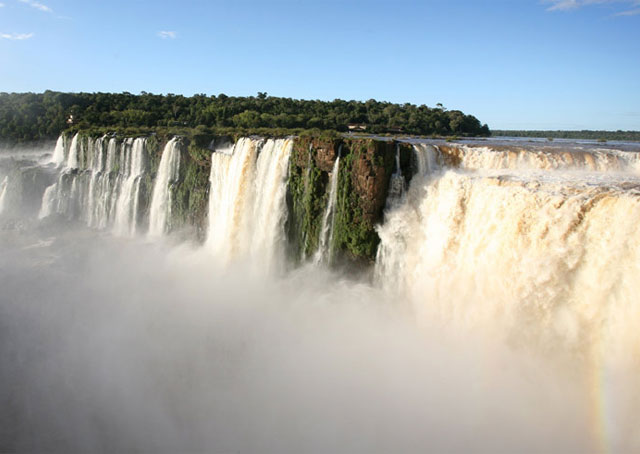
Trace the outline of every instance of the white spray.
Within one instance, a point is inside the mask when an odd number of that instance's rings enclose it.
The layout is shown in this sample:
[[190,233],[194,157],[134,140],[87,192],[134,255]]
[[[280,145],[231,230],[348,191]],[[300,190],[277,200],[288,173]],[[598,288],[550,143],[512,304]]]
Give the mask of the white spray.
[[180,143],[176,138],[172,138],[166,145],[163,151],[157,175],[154,186],[150,210],[149,229],[149,237],[159,237],[165,234],[169,228],[169,223],[171,216],[171,205],[172,201],[171,192],[171,185],[177,182],[179,177],[180,161]]
[[327,204],[323,216],[322,224],[319,236],[318,248],[314,257],[314,263],[318,264],[322,263],[331,264],[333,248],[333,238],[335,215],[337,199],[337,192],[339,176],[340,151],[339,151],[330,176],[329,192],[327,200]]

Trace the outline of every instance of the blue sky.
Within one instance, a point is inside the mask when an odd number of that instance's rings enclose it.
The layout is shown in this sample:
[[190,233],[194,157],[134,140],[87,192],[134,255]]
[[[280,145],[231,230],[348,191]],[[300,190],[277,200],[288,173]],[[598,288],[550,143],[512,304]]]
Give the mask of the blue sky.
[[119,91],[159,93],[253,95],[262,90],[272,95],[309,99],[374,99],[430,105],[440,104],[472,114],[495,129],[640,129],[640,0],[541,0],[307,1],[303,0],[253,1],[146,1],[0,0],[0,91]]

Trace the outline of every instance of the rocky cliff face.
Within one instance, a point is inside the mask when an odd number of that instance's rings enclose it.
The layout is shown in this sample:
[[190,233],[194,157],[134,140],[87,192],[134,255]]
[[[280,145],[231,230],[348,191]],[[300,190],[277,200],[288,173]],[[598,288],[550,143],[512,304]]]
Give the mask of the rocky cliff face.
[[[382,220],[391,174],[396,171],[396,154],[399,153],[401,170],[408,180],[412,172],[411,151],[410,146],[392,141],[368,139],[301,137],[295,140],[290,162],[287,196],[288,214],[285,226],[288,240],[288,255],[292,261],[297,262],[312,257],[317,250],[323,214],[328,203],[330,174],[339,155],[341,159],[338,178],[338,189],[334,228],[331,245],[337,261],[357,262],[365,265],[373,262],[379,241],[375,228]],[[203,135],[183,138],[183,150],[180,169],[180,181],[173,187],[172,229],[202,241],[206,236],[211,153],[218,148],[229,147],[235,138]],[[154,177],[166,138],[158,138],[156,147],[149,146],[151,168],[150,177]]]
[[[412,172],[411,147],[394,141],[365,138],[303,136],[295,138],[290,158],[286,191],[287,212],[285,223],[288,256],[295,263],[312,258],[318,250],[323,222],[327,215],[331,179],[335,187],[331,216],[331,235],[323,240],[323,247],[330,248],[335,263],[346,261],[367,265],[374,261],[379,241],[375,226],[381,223],[392,174],[400,170],[408,181]],[[231,148],[237,137],[217,137],[207,134],[193,134],[179,137],[180,160],[178,181],[170,181],[170,215],[167,225],[169,232],[201,241],[207,236],[211,157],[216,150]],[[144,232],[148,223],[151,200],[163,150],[171,135],[152,134],[146,137],[144,153],[144,172],[140,178],[137,218],[138,231]],[[91,161],[88,155],[95,146],[88,143],[98,140],[89,133],[79,133],[79,170],[73,172],[88,172],[83,164]],[[118,147],[128,138],[108,136]],[[117,163],[111,172],[116,173],[120,171]]]
[[328,182],[336,159],[340,154],[337,201],[333,236],[331,246],[338,260],[346,260],[367,264],[374,261],[379,239],[374,226],[381,222],[392,173],[396,170],[396,153],[399,153],[401,167],[408,176],[411,172],[411,151],[409,146],[392,141],[344,138],[335,140],[307,139],[297,139],[291,161],[289,185],[289,209],[288,232],[292,259],[299,260],[312,256],[317,249],[323,213],[328,201]]

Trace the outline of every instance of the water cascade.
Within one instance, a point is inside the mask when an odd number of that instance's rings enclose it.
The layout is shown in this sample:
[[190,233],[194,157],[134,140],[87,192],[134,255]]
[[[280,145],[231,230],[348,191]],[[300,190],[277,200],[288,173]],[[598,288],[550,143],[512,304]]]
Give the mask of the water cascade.
[[[419,222],[418,213],[414,206],[416,200],[422,200],[426,190],[426,185],[435,175],[439,169],[438,163],[439,151],[434,145],[416,144],[412,146],[415,165],[415,174],[411,180],[408,190],[399,197],[392,198],[387,201],[384,224],[377,229],[381,240],[377,253],[375,271],[376,281],[381,285],[392,291],[399,291],[403,281],[395,278],[398,276],[404,276],[405,270],[405,258],[409,244],[415,232],[411,230],[412,226]],[[401,167],[398,165],[398,173]]]
[[141,177],[146,169],[145,149],[146,139],[142,138],[125,140],[120,145],[115,138],[102,137],[95,139],[89,138],[81,139],[76,133],[66,149],[66,140],[61,141],[64,146],[62,153],[58,148],[59,138],[54,155],[67,156],[56,182],[45,190],[40,211],[39,219],[55,214],[59,214],[71,219],[81,220],[91,227],[102,229],[113,227],[115,233],[121,235],[131,235],[135,233],[139,215],[140,183]]
[[0,185],[0,214],[2,214],[4,210],[5,206],[5,202],[9,181],[9,177],[7,174]]
[[169,230],[171,215],[171,186],[177,182],[179,177],[180,163],[180,143],[176,138],[172,138],[166,145],[163,151],[157,175],[154,186],[150,210],[149,227],[149,236],[154,237],[159,237],[165,234]]
[[262,259],[260,266],[269,269],[278,262],[283,251],[284,231],[286,185],[289,158],[293,143],[291,139],[265,139],[240,138],[231,149],[216,150],[212,155],[210,179],[208,248],[224,261],[245,257],[254,257]]
[[413,146],[414,154],[414,158],[416,165],[416,174],[419,179],[432,174],[440,169],[439,161],[441,161],[441,157],[439,148],[433,145],[427,144],[416,144]]
[[[275,412],[282,414],[282,434],[298,419],[314,440],[329,440],[329,453],[345,446],[325,434],[354,434],[356,449],[374,428],[397,424],[385,448],[407,439],[408,450],[467,451],[477,446],[477,430],[487,424],[492,451],[505,450],[505,426],[516,416],[528,440],[546,440],[545,434],[562,438],[567,430],[583,444],[576,449],[537,449],[542,452],[639,452],[640,440],[635,429],[640,400],[636,382],[640,366],[640,279],[640,181],[638,153],[596,147],[517,144],[493,148],[406,139],[394,151],[394,142],[345,138],[313,141],[317,151],[293,146],[293,139],[240,138],[234,145],[221,137],[205,149],[203,136],[169,140],[158,160],[150,154],[163,139],[161,132],[151,139],[90,138],[83,134],[59,138],[51,161],[3,164],[0,179],[0,212],[12,218],[2,222],[6,295],[5,313],[27,324],[6,323],[18,340],[40,332],[17,358],[17,367],[36,350],[34,367],[7,389],[20,391],[23,382],[37,387],[37,397],[15,401],[50,403],[46,411],[20,410],[48,421],[71,401],[80,407],[68,427],[74,437],[87,415],[87,396],[96,398],[88,410],[102,409],[114,394],[119,399],[106,414],[96,413],[96,432],[126,426],[143,440],[151,433],[168,433],[174,441],[173,421],[224,423],[234,413],[243,425],[236,435],[261,433],[269,443],[275,440],[262,424]],[[208,207],[208,230],[204,251],[108,238],[52,223],[12,222],[26,199],[39,201],[43,191],[40,217],[58,215],[124,236],[142,231],[149,212],[149,236],[156,238],[192,221],[202,233]],[[263,279],[249,279],[250,270],[280,271],[287,250],[295,253],[308,238],[304,250],[318,242],[313,261],[327,266],[344,251],[344,266],[365,267],[376,254],[373,283],[311,266]],[[423,448],[421,437],[437,441],[441,434],[464,440],[463,449]],[[129,402],[140,410],[134,424],[119,424]],[[216,442],[238,425],[232,420],[210,438]],[[157,409],[179,408],[165,418],[148,418]],[[165,380],[149,388],[150,366]],[[210,433],[208,425],[185,432],[185,437]],[[53,382],[30,380],[54,372]],[[336,412],[346,408],[357,412],[335,419]],[[535,432],[550,416],[554,417],[545,431]],[[26,297],[45,306],[25,306]],[[233,266],[220,270],[215,258]],[[248,449],[262,446],[249,437]],[[60,241],[38,237],[61,234]],[[310,446],[307,438],[292,446]],[[411,143],[411,160],[403,153]],[[213,389],[220,394],[200,399]],[[378,448],[381,437],[369,437]],[[25,440],[35,433],[29,425]],[[504,380],[512,372],[518,381]]]
[[[304,198],[308,199],[311,188],[311,181],[312,159],[313,143],[310,143],[308,149],[308,155],[307,162],[304,179]],[[301,263],[305,262],[307,258],[307,251],[309,239],[308,232],[305,231],[303,235],[302,242],[303,247],[302,248],[300,259]]]
[[79,137],[79,133],[76,133],[73,137],[70,146],[67,157],[66,168],[71,169],[77,169],[79,164],[79,153],[80,153],[78,141]]
[[574,170],[608,172],[633,170],[640,161],[637,153],[633,153],[606,149],[594,149],[590,150],[575,148],[571,149],[548,147],[514,147],[495,149],[487,147],[475,147],[463,145],[451,147],[441,147],[451,162],[455,162],[457,167],[472,170],[504,169],[535,170]]
[[[506,159],[507,154],[484,149],[461,150],[458,168],[448,167],[434,173],[426,146],[415,146],[416,159],[422,169],[413,179],[404,202],[387,213],[385,224],[378,229],[381,241],[376,264],[376,276],[386,287],[406,293],[420,319],[442,318],[470,328],[495,330],[496,319],[521,339],[530,336],[534,343],[552,349],[560,342],[589,354],[601,344],[609,346],[610,358],[640,354],[640,347],[630,352],[627,347],[640,345],[640,333],[628,320],[639,321],[640,315],[636,302],[640,284],[637,278],[640,267],[640,178],[632,171],[623,172],[622,164],[634,162],[635,155],[596,153],[590,158],[585,154],[552,156],[538,151],[521,151]],[[530,170],[512,169],[523,163]]]
[[339,173],[340,152],[339,150],[330,177],[329,191],[326,208],[322,220],[322,225],[319,234],[318,248],[314,257],[314,263],[318,264],[323,263],[331,264],[332,259],[332,249],[335,213],[337,198],[337,192]]
[[145,170],[145,151],[146,139],[140,138],[135,139],[127,139],[125,149],[121,156],[120,167],[125,169],[123,173],[124,180],[119,191],[115,209],[114,234],[118,235],[133,236],[136,232],[138,217],[139,192],[141,177]]
[[65,148],[66,136],[60,135],[57,140],[53,154],[50,162],[58,166],[62,165],[64,161],[65,155]]
[[400,144],[396,144],[396,153],[395,157],[396,161],[396,171],[392,174],[389,186],[389,192],[387,198],[387,208],[399,202],[401,199],[405,191],[406,182],[404,176],[402,175],[402,171],[400,163]]

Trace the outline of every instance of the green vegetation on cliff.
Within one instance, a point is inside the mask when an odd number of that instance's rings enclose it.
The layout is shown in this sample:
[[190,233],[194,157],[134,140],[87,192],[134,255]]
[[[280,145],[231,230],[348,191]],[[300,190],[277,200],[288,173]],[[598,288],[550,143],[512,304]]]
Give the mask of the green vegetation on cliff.
[[231,97],[221,94],[217,96],[195,95],[191,97],[170,94],[166,95],[119,93],[66,93],[47,91],[43,93],[0,93],[0,137],[20,141],[54,138],[69,125],[68,121],[72,119],[73,125],[85,130],[96,127],[143,128],[172,127],[185,127],[232,128],[237,131],[263,128],[291,130],[316,129],[346,132],[352,124],[371,133],[398,133],[424,135],[486,136],[490,134],[489,128],[474,117],[457,110],[448,110],[440,106],[431,108],[424,105],[400,104],[370,100],[365,102],[337,100],[332,101],[302,100],[267,96],[265,92],[249,97]]
[[[368,265],[374,262],[380,239],[374,227],[381,223],[391,176],[396,170],[396,155],[398,155],[402,173],[408,181],[413,173],[412,150],[410,145],[392,140],[347,137],[330,133],[305,133],[295,138],[289,162],[289,174],[287,184],[287,213],[285,228],[290,259],[295,263],[313,257],[318,249],[324,213],[328,203],[331,176],[336,160],[340,155],[331,249],[335,263],[347,262]],[[211,169],[211,155],[214,150],[227,147],[238,138],[232,135],[219,136],[203,128],[183,129],[181,135],[158,127],[154,132],[146,130],[145,165],[146,170],[142,177],[139,194],[139,225],[143,231],[148,220],[154,182],[156,178],[163,150],[170,139],[178,135],[181,159],[178,180],[171,183],[171,210],[168,228],[173,234],[182,232],[189,237],[202,241],[206,238],[208,224],[209,180]],[[141,130],[129,135],[114,131],[108,132],[102,128],[80,131],[80,144],[79,160],[82,169],[89,161],[89,137],[98,138],[107,134],[119,144],[131,137],[143,135]],[[66,131],[68,141],[72,132]],[[117,166],[112,175],[116,178]]]
[[[328,202],[329,176],[337,157],[341,155],[337,185],[337,199],[334,222],[333,241],[330,246],[336,259],[369,264],[374,261],[379,241],[375,225],[381,222],[390,178],[395,166],[396,142],[370,139],[353,139],[349,138],[328,140],[306,138],[296,140],[290,162],[288,202],[289,212],[287,227],[292,259],[296,261],[313,255],[317,250],[323,215]],[[404,150],[403,161],[407,161],[408,153]]]
[[209,190],[209,178],[211,163],[211,153],[203,142],[207,138],[201,137],[195,137],[190,140],[183,140],[180,167],[180,179],[172,188],[172,204],[171,229],[186,229],[193,228],[197,240],[202,240],[206,237],[207,229],[208,196]]

